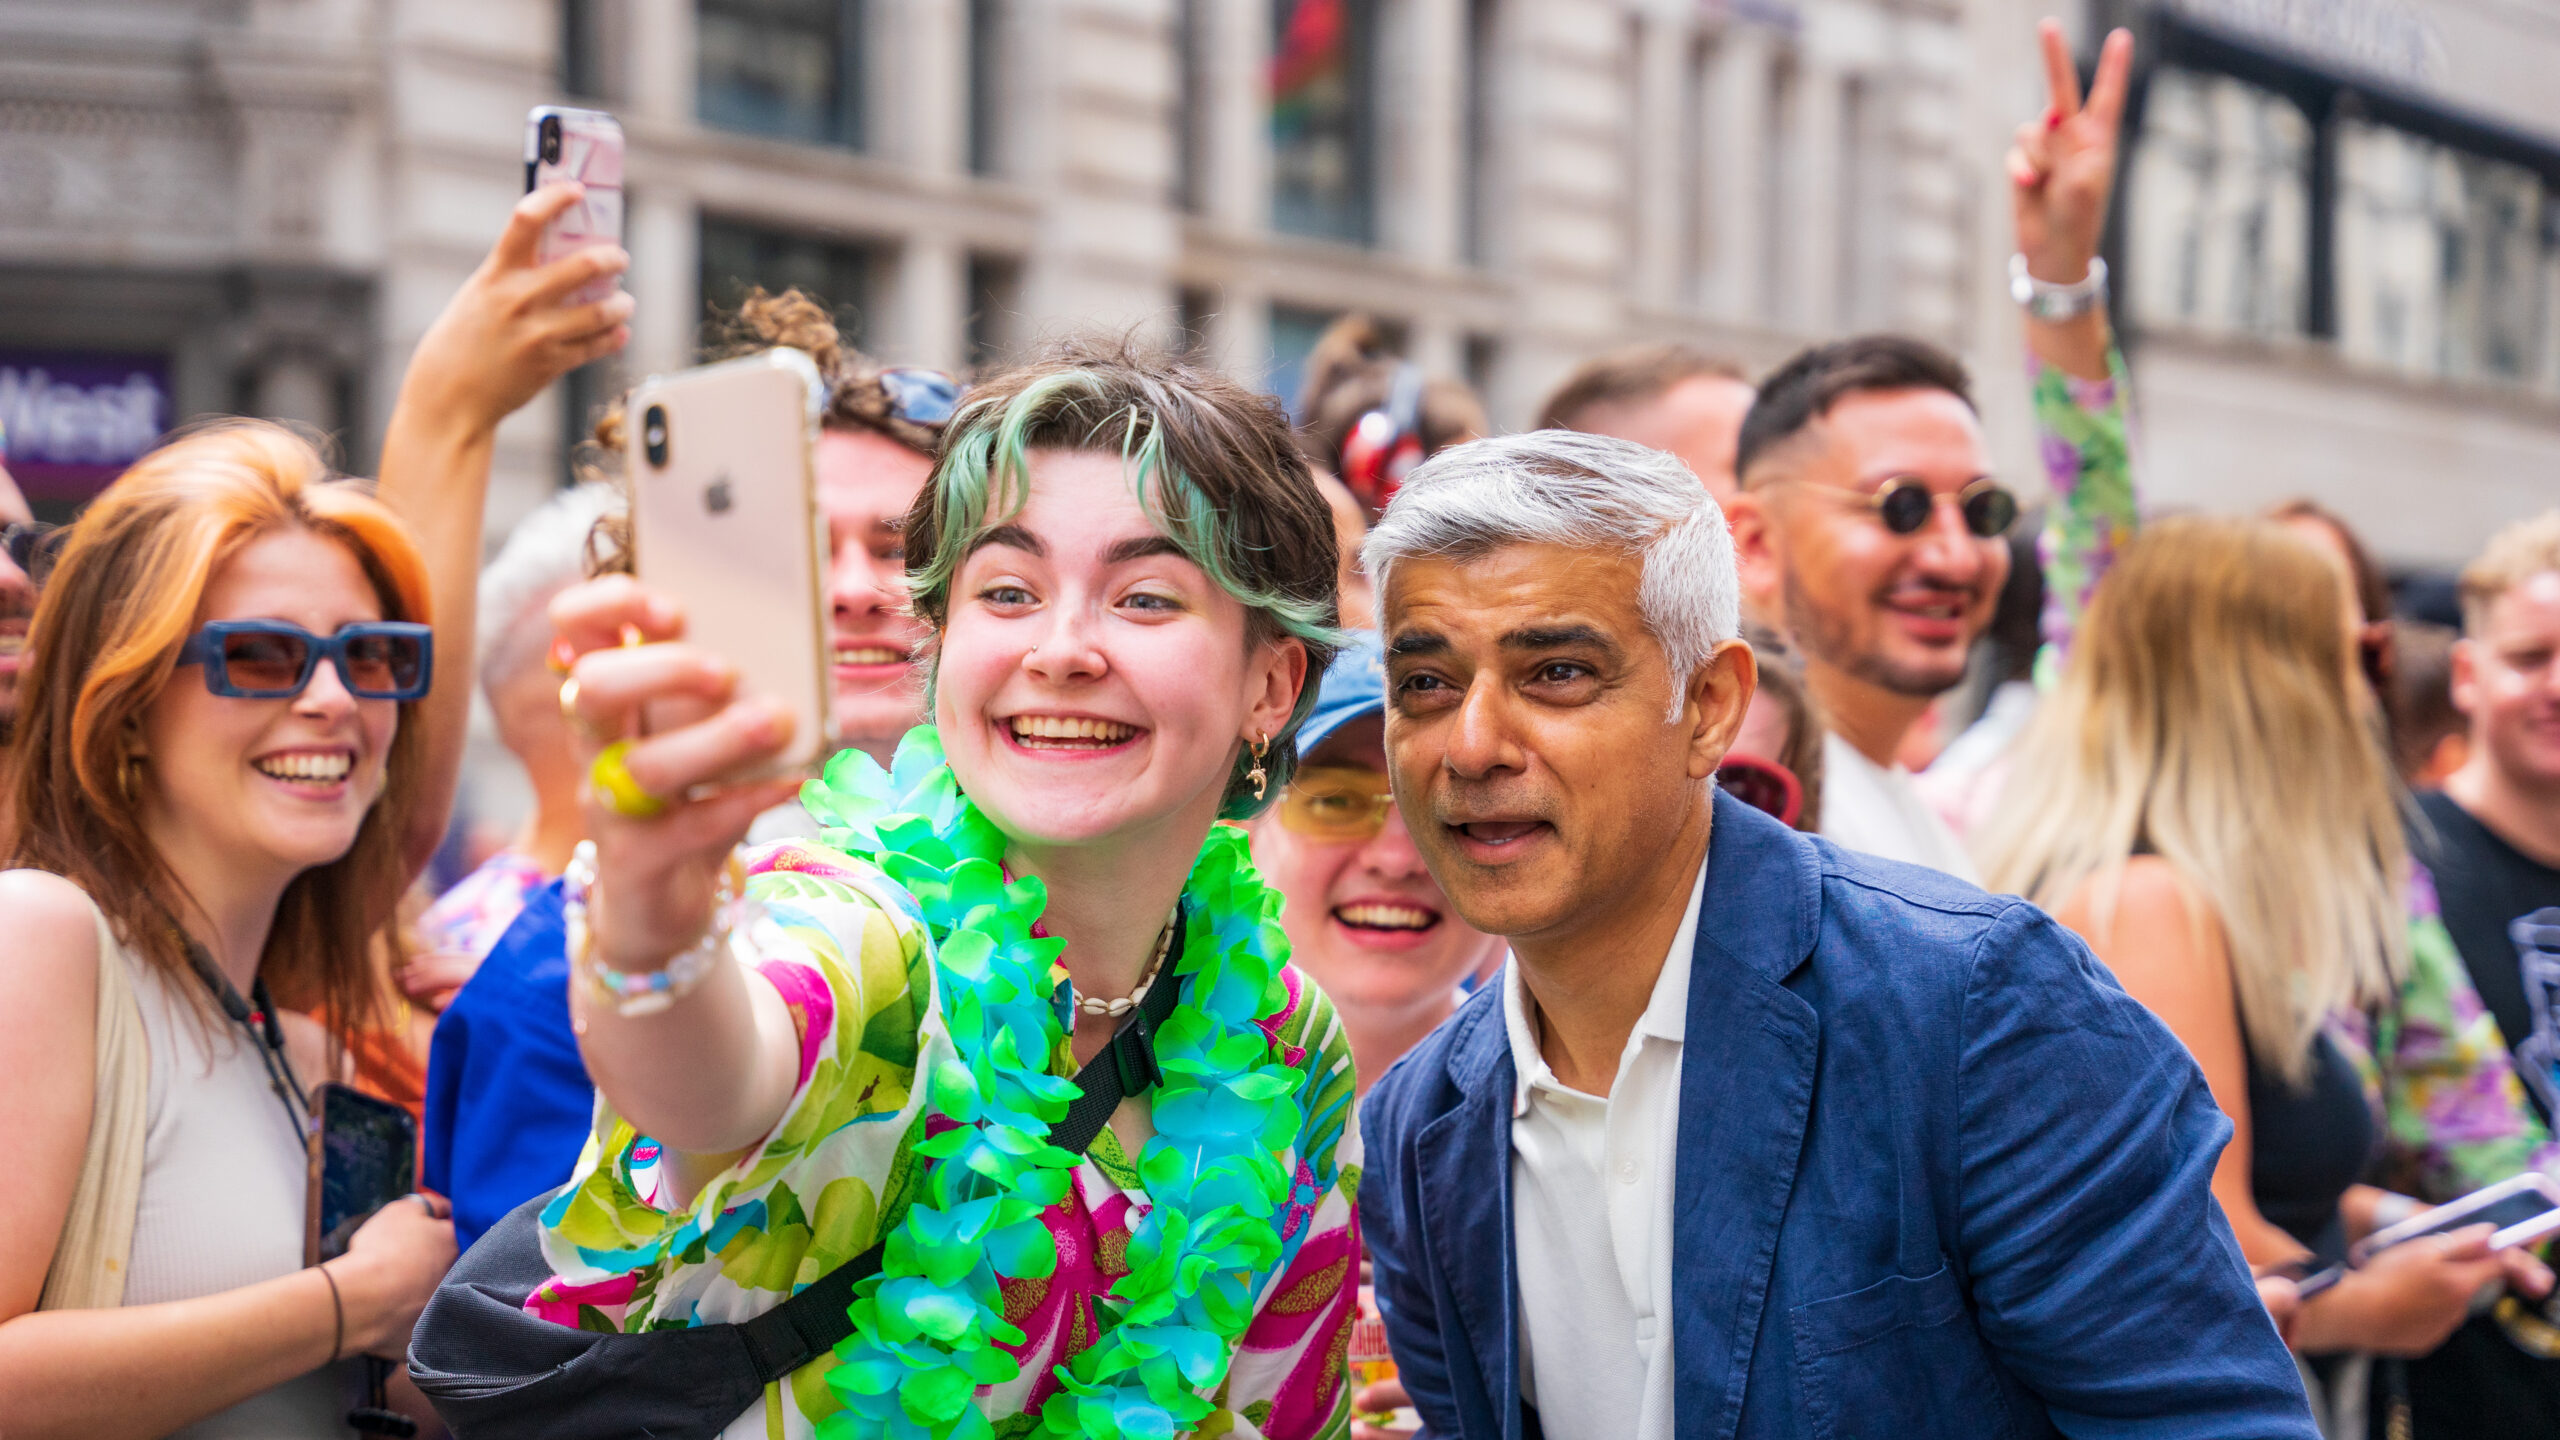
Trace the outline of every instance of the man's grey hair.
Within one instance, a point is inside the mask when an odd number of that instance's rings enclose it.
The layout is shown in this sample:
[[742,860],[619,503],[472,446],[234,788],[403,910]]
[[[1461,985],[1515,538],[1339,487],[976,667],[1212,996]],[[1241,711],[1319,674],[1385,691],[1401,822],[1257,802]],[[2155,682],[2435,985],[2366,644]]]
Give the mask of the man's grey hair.
[[1675,681],[1674,715],[1688,680],[1720,644],[1739,635],[1739,582],[1727,523],[1720,508],[1685,462],[1665,452],[1616,438],[1557,429],[1476,440],[1440,451],[1415,469],[1403,483],[1362,548],[1362,558],[1384,601],[1394,565],[1411,556],[1433,555],[1465,560],[1514,543],[1613,549],[1641,561],[1638,609],[1646,628],[1663,648]]
[[546,607],[560,590],[585,578],[589,538],[601,518],[626,508],[618,486],[592,480],[554,494],[513,526],[497,556],[482,570],[478,584],[478,677],[484,690],[493,691],[525,667],[548,659],[553,632]]

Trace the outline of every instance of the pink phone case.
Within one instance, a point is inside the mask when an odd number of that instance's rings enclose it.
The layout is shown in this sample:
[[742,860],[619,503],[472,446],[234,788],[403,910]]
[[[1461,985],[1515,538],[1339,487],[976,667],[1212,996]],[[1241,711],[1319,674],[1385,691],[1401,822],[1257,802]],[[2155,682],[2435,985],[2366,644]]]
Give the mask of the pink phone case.
[[[527,193],[559,181],[577,181],[584,189],[584,197],[545,228],[537,254],[544,264],[589,245],[622,243],[624,140],[620,124],[607,112],[547,106],[533,109],[527,119],[525,151]],[[594,302],[613,295],[617,282],[605,278],[582,287],[571,297],[574,303]],[[546,124],[556,124],[556,139],[546,142]]]

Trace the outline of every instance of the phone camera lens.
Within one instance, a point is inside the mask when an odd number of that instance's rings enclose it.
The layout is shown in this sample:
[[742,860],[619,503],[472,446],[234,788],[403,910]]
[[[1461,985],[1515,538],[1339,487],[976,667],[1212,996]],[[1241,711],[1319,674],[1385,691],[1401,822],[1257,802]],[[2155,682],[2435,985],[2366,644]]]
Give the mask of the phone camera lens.
[[663,467],[668,461],[668,426],[666,413],[662,406],[650,405],[644,413],[642,435],[645,459],[653,467]]
[[560,119],[556,116],[546,116],[539,122],[538,139],[540,159],[546,163],[556,163],[560,158],[562,146],[562,129]]

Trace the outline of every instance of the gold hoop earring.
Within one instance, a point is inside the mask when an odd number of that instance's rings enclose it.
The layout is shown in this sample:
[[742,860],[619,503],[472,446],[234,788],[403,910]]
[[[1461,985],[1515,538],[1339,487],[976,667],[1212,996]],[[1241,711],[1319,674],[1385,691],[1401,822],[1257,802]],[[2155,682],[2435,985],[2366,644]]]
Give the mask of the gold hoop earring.
[[1265,734],[1256,736],[1252,743],[1252,754],[1255,762],[1254,766],[1246,778],[1254,786],[1254,797],[1258,803],[1266,797],[1269,780],[1263,761],[1268,752],[1269,736]]

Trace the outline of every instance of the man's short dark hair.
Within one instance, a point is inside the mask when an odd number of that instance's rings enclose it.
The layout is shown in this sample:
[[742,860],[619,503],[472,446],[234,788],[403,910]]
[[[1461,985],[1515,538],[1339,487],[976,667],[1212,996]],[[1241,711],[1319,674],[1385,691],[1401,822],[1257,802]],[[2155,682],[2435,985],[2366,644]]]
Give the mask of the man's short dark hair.
[[1788,360],[1763,380],[1738,436],[1735,473],[1747,485],[1755,460],[1823,418],[1840,399],[1852,393],[1929,388],[1950,393],[1973,409],[1967,372],[1956,356],[1926,341],[1899,335],[1880,334],[1856,337],[1813,347]]
[[1580,429],[1583,415],[1597,405],[1651,404],[1675,386],[1693,378],[1714,377],[1749,384],[1743,367],[1686,345],[1666,344],[1618,350],[1594,358],[1577,367],[1545,400],[1534,429]]

